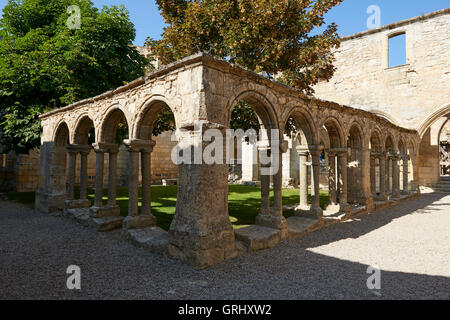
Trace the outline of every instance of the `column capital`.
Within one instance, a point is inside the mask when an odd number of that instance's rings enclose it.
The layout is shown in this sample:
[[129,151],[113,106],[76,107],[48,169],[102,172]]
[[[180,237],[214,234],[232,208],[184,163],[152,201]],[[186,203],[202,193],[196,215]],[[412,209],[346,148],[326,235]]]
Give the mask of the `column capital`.
[[390,153],[388,156],[390,160],[391,160],[395,161],[400,159],[400,155],[397,153]]
[[92,149],[92,146],[90,145],[84,145],[70,144],[72,145],[67,145],[67,151],[70,153],[74,153],[89,154]]
[[310,151],[308,147],[309,146],[302,145],[300,145],[296,147],[296,150],[299,156],[308,156],[310,155]]
[[344,147],[340,148],[332,148],[331,147],[330,152],[335,154],[337,155],[348,154],[348,148]]
[[118,145],[113,143],[98,142],[91,145],[93,146],[95,152],[98,153],[110,153],[108,152],[114,153],[114,150],[118,149]]
[[405,161],[409,161],[411,159],[409,155],[401,155],[400,158]]
[[156,141],[152,140],[131,139],[124,140],[124,142],[123,143],[127,149],[128,152],[137,152],[150,153],[152,152],[155,145],[156,145]]

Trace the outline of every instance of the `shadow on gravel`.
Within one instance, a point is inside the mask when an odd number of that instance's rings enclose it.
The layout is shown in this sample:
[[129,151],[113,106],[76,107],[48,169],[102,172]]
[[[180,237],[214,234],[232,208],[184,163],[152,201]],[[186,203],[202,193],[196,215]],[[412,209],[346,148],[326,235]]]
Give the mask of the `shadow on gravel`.
[[432,204],[447,196],[447,194],[432,193],[423,195],[419,198],[403,202],[395,206],[378,211],[363,215],[354,219],[319,230],[318,232],[325,232],[330,231],[331,228],[340,228],[340,232],[330,232],[330,236],[318,243],[315,243],[314,246],[320,246],[344,239],[351,238],[355,239],[359,237],[384,226],[388,224],[394,220],[413,213],[416,214],[424,214],[431,213],[434,211],[441,211],[443,208],[432,208],[442,206],[445,204]]
[[[231,260],[226,261],[207,270],[197,271],[174,259],[153,254],[106,234],[100,234],[63,219],[34,213],[30,211],[12,212],[8,210],[0,216],[0,271],[2,275],[0,282],[0,299],[205,299],[412,299],[450,299],[450,279],[446,277],[401,272],[381,271],[381,291],[372,291],[367,288],[367,279],[372,275],[367,273],[367,265],[340,259],[312,252],[308,249],[348,238],[356,238],[383,226],[400,217],[419,211],[414,214],[432,214],[439,205],[431,204],[447,195],[439,194],[429,194],[422,197],[376,213],[363,216],[358,220],[335,225],[307,235],[299,239],[287,241],[273,249],[260,251]],[[75,292],[66,289],[67,276],[65,270],[71,264],[80,265],[82,272],[82,290]],[[14,204],[12,208],[16,211],[19,207]]]

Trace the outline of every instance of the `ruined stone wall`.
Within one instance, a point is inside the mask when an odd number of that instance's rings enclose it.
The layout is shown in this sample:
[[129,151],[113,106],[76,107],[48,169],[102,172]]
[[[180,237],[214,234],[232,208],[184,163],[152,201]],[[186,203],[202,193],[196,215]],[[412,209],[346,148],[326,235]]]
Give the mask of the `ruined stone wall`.
[[[427,15],[414,18],[344,38],[340,48],[336,52],[335,65],[337,69],[333,78],[328,82],[322,82],[315,86],[316,96],[328,100],[371,112],[383,117],[398,125],[418,131],[422,141],[419,152],[418,167],[418,179],[421,184],[428,185],[435,183],[440,179],[439,168],[439,139],[432,136],[432,132],[440,131],[432,127],[439,118],[450,113],[450,9],[445,9]],[[406,65],[389,68],[389,38],[402,33],[406,34]]]
[[[322,82],[315,86],[316,96],[325,99],[383,115],[392,120],[400,126],[418,130],[428,117],[443,106],[450,104],[450,8],[427,16],[415,18],[345,38],[336,53],[335,65],[337,70],[333,78],[328,82]],[[406,65],[388,68],[388,37],[402,32],[406,33]]]

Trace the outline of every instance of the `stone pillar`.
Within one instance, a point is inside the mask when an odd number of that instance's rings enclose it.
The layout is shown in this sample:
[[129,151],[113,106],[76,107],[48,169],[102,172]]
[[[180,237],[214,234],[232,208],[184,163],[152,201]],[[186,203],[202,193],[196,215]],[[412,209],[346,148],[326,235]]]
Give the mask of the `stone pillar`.
[[408,155],[404,155],[402,158],[403,174],[403,193],[405,194],[409,194],[409,172],[409,166],[408,164],[410,159]]
[[116,205],[117,183],[117,161],[119,149],[118,145],[116,148],[112,149],[109,150],[109,164],[108,187],[108,206],[111,207],[115,207]]
[[339,180],[338,178],[339,200],[340,212],[348,212],[350,208],[348,205],[347,190],[348,183],[347,179],[348,169],[348,148],[341,148],[333,150],[338,154],[338,172]]
[[99,208],[103,207],[102,196],[103,198],[103,190],[104,168],[104,156],[107,150],[102,148],[102,145],[99,143],[95,144],[93,144],[94,150],[96,154],[96,172],[95,191],[94,206],[95,208]]
[[145,197],[146,205],[144,212],[144,206],[141,215],[139,215],[138,206],[139,196],[138,198],[139,180],[139,157],[140,153],[147,153],[147,156],[143,156],[145,159],[141,166],[147,165],[150,166],[150,163],[147,158],[153,149],[155,142],[151,140],[141,140],[136,139],[132,140],[125,140],[124,143],[129,153],[129,199],[128,214],[123,223],[123,227],[125,230],[132,229],[140,229],[156,226],[156,218],[150,213],[148,208],[151,206],[149,189],[151,186],[151,178],[149,174],[150,168],[143,168],[143,187],[145,184],[145,191],[148,193]]
[[389,154],[388,154],[385,161],[386,161],[386,166],[385,164],[386,172],[385,178],[386,182],[385,181],[386,193],[389,198],[391,196],[392,186],[391,182],[392,172],[392,167],[390,159],[391,159],[391,155]]
[[88,171],[87,173],[88,167],[88,156],[90,152],[91,151],[87,150],[85,151],[81,151],[80,154],[81,161],[80,172],[80,200],[87,200],[87,196],[88,178]]
[[[177,203],[176,213],[169,230],[169,254],[189,264],[196,269],[201,269],[211,266],[236,255],[234,230],[230,221],[228,211],[228,181],[229,165],[224,162],[224,164],[189,163],[183,162],[179,165],[179,173]],[[190,152],[198,147],[201,153],[209,143],[201,143],[195,140],[197,136],[201,136],[204,131],[211,128],[221,130],[225,137],[225,127],[210,122],[200,121],[193,124],[187,124],[178,128],[179,147],[185,152]]]
[[[68,145],[67,148],[69,155],[69,173],[68,182],[67,199],[64,206],[65,212],[70,209],[85,208],[89,208],[91,204],[87,197],[87,156],[91,150],[91,146],[85,145]],[[80,174],[80,199],[75,201],[75,194],[74,190],[76,171],[76,160],[77,154],[80,154],[81,163]]]
[[297,150],[300,160],[300,170],[299,174],[300,178],[299,180],[300,190],[300,205],[295,209],[300,213],[303,211],[309,211],[310,207],[308,204],[308,172],[307,163],[309,154],[309,150],[308,146],[297,146],[296,150]]
[[[117,144],[100,142],[93,144],[94,150],[96,153],[96,173],[94,206],[90,208],[90,214],[92,218],[112,217],[120,216],[120,209],[116,204],[117,174],[117,160],[118,146]],[[108,190],[108,200],[107,205],[103,205],[102,196],[103,198],[104,171],[105,153],[109,154]]]
[[399,181],[400,175],[399,165],[398,163],[399,159],[398,155],[394,155],[392,158],[392,167],[393,181],[393,185],[392,189],[393,189],[392,195],[397,199],[400,199],[400,185]]
[[336,154],[330,151],[328,152],[329,164],[329,197],[330,199],[329,204],[332,205],[337,205],[337,194],[336,190],[337,186],[336,165]]
[[141,215],[151,215],[151,186],[152,182],[151,175],[151,150],[148,149],[141,152],[141,156],[142,188],[142,210]]
[[322,153],[323,146],[319,145],[310,146],[310,152],[312,160],[312,182],[313,180],[312,189],[312,198],[311,213],[315,214],[320,220],[323,216],[323,212],[320,206],[320,157]]
[[71,145],[67,145],[67,149],[69,156],[68,178],[67,194],[66,197],[68,201],[73,201],[75,197],[75,185],[76,165],[77,151],[74,150]]
[[[287,222],[283,215],[282,194],[282,154],[287,151],[287,141],[275,141],[271,140],[270,146],[267,141],[260,142],[258,146],[259,151],[265,155],[266,157],[270,155],[271,159],[270,165],[262,165],[262,169],[266,169],[271,168],[273,180],[274,198],[274,204],[273,208],[270,208],[270,200],[269,196],[270,186],[270,175],[263,175],[263,170],[261,173],[261,193],[262,197],[261,202],[262,204],[260,213],[257,217],[255,223],[264,226],[281,230],[281,240],[285,240],[288,235],[287,226]],[[269,211],[267,213],[267,207],[269,207]]]
[[[270,164],[261,164],[260,169],[261,191],[261,206],[259,214],[264,216],[270,214],[270,175],[264,174],[262,173],[270,168]],[[267,141],[265,146],[260,142],[258,146],[258,151],[260,155],[261,160],[263,153],[265,157],[269,156],[266,154],[271,151]]]
[[371,154],[370,159],[370,181],[371,191],[372,195],[376,195],[377,191],[376,184],[376,156],[375,154]]
[[380,195],[378,199],[378,200],[383,201],[384,201],[388,200],[387,191],[387,186],[386,182],[387,182],[386,178],[387,174],[386,172],[387,162],[387,157],[386,153],[382,153],[377,157],[379,157],[380,169],[380,174],[379,179],[380,177]]

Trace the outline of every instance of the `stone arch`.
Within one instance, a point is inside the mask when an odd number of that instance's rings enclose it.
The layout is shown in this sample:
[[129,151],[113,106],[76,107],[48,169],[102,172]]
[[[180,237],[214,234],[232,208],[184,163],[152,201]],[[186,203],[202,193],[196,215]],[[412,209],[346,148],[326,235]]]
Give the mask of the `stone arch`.
[[450,114],[450,104],[445,104],[441,106],[436,110],[436,111],[432,113],[433,114],[426,119],[422,122],[422,123],[418,128],[418,132],[420,137],[422,138],[432,124],[438,120],[442,117],[444,117],[449,114]]
[[323,127],[325,127],[327,131],[330,138],[330,147],[333,148],[339,148],[343,147],[346,143],[344,137],[342,126],[338,119],[332,116],[330,116],[323,121]]
[[88,145],[88,136],[91,129],[93,127],[95,131],[95,126],[94,122],[90,117],[88,114],[82,114],[77,120],[74,128],[73,135],[71,140],[75,144],[84,145]]
[[69,127],[66,122],[63,120],[58,123],[54,132],[53,139],[52,139],[54,143],[55,147],[65,147],[70,141],[70,132]]
[[358,122],[354,121],[350,126],[348,132],[347,138],[348,158],[348,171],[347,175],[348,177],[348,199],[349,203],[363,203],[364,196],[362,187],[362,169],[363,157],[364,135],[363,131],[361,127]]
[[117,105],[116,105],[109,109],[102,122],[100,126],[100,131],[98,135],[96,135],[98,143],[99,142],[115,143],[115,139],[117,130],[120,122],[124,120],[128,127],[129,132],[131,127],[129,120],[126,115],[124,111]]
[[147,140],[151,140],[152,136],[153,124],[157,117],[160,111],[167,107],[170,109],[173,114],[175,119],[175,124],[177,128],[179,124],[178,121],[178,116],[174,109],[166,98],[162,96],[153,96],[144,102],[137,113],[133,123],[132,137],[138,139]]
[[394,138],[392,134],[388,133],[386,136],[384,146],[386,152],[392,154],[396,151],[396,146]]
[[376,128],[372,130],[370,137],[370,148],[372,153],[376,152],[379,153],[384,151],[385,149],[384,147],[385,145],[383,141],[381,131],[377,128]]
[[247,102],[252,108],[257,115],[259,119],[262,126],[266,129],[280,129],[278,123],[278,116],[273,103],[264,95],[256,91],[250,90],[245,90],[236,95],[231,101],[227,107],[226,123],[227,127],[231,121],[232,113],[238,102],[243,101]]
[[296,133],[295,140],[299,142],[302,145],[317,145],[321,142],[319,137],[320,133],[316,126],[312,116],[306,108],[299,106],[297,106],[292,108],[288,114],[285,123],[287,122],[289,118],[293,118],[297,125],[300,131]]
[[399,122],[391,115],[385,112],[378,110],[370,110],[368,111],[375,115],[386,120],[391,123],[397,126],[399,126]]

